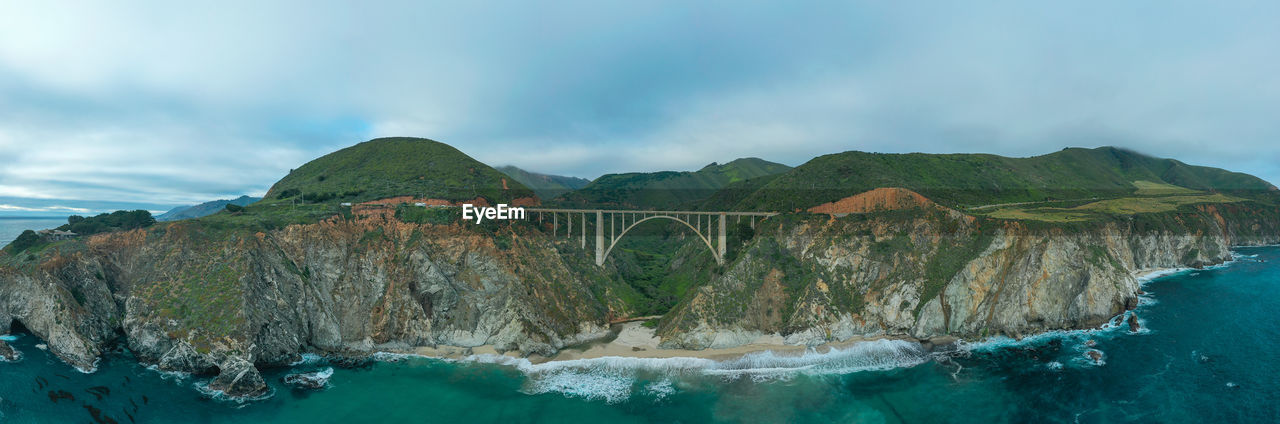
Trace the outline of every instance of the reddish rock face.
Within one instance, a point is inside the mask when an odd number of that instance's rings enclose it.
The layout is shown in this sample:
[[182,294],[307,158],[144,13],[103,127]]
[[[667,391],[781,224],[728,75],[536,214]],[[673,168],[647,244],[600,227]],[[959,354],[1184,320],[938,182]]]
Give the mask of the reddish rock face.
[[923,196],[913,191],[901,188],[878,188],[839,200],[812,207],[808,212],[834,214],[861,213],[901,209],[934,207],[936,204]]

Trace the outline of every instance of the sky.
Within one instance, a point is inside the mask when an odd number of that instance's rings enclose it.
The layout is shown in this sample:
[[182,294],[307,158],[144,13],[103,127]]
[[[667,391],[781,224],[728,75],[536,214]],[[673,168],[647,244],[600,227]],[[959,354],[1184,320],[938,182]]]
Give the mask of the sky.
[[0,2],[0,215],[87,213],[129,206],[154,210],[245,194],[260,195],[291,169],[321,155],[379,136],[419,136],[446,142],[485,163],[588,178],[615,172],[697,169],[709,163],[754,156],[795,166],[819,155],[850,150],[889,152],[980,152],[1027,157],[1073,147],[1114,145],[1194,164],[1221,167],[1280,182],[1280,2],[1084,1],[869,2],[637,1],[588,0],[560,2],[360,2],[226,1],[200,5],[167,1]]

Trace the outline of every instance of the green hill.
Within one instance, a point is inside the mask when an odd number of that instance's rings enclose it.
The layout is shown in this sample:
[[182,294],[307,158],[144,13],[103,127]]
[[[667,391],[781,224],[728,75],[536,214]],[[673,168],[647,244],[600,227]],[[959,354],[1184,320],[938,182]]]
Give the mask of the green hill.
[[496,168],[496,169],[524,185],[531,188],[542,199],[552,199],[569,192],[587,186],[591,181],[583,178],[544,174],[527,171],[511,165]]
[[[482,197],[493,203],[534,195],[532,190],[483,163],[477,161],[449,145],[428,139],[399,137],[370,140],[315,159],[292,171],[269,190],[261,204],[286,202],[295,203],[320,203],[359,202],[398,196],[410,196],[458,201]],[[502,188],[504,179],[508,189]]]
[[1014,158],[985,154],[889,154],[852,151],[821,156],[769,181],[737,202],[737,209],[785,211],[803,209],[881,187],[899,187],[913,190],[947,206],[968,208],[1007,203],[1107,199],[1129,196],[1220,193],[1251,198],[1273,196],[1277,189],[1265,181],[1251,175],[1207,167],[1188,165],[1177,160],[1157,158],[1114,147],[1101,147],[1093,149],[1071,148],[1045,155],[1025,158]]
[[567,206],[581,206],[662,209],[692,207],[703,201],[728,185],[758,177],[786,172],[790,167],[756,158],[743,158],[724,164],[712,163],[695,172],[669,172],[608,174],[598,178],[582,189],[567,194],[557,199],[557,203]]

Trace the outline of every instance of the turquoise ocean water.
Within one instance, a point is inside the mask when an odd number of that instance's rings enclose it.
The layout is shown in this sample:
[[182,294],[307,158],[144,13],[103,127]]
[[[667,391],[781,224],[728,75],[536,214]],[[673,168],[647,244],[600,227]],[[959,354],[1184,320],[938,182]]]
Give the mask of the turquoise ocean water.
[[[20,333],[6,337],[26,356],[17,363],[0,363],[0,422],[150,422],[268,422],[313,423],[408,422],[856,422],[879,423],[969,422],[1197,423],[1204,422],[1280,422],[1280,247],[1238,249],[1238,261],[1211,269],[1183,271],[1151,281],[1138,311],[1144,330],[1131,334],[1126,326],[1092,331],[1056,332],[1018,341],[990,340],[968,344],[952,353],[925,353],[904,342],[878,341],[823,355],[784,359],[761,353],[738,361],[607,359],[535,365],[519,360],[492,358],[458,362],[387,355],[365,367],[335,369],[326,390],[301,392],[278,382],[289,372],[331,369],[323,359],[313,358],[293,368],[265,372],[275,391],[265,399],[246,402],[224,401],[199,390],[207,378],[165,374],[136,365],[125,351],[107,356],[92,375],[77,372],[38,348],[39,339]],[[1092,348],[1105,353],[1101,365],[1087,359],[1083,353]]]

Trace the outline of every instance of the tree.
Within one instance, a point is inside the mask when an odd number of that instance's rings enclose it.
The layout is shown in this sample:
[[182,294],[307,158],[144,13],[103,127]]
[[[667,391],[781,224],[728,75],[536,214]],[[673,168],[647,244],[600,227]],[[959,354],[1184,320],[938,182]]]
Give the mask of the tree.
[[245,207],[231,203],[225,204],[225,210],[231,213],[239,213],[245,211]]
[[39,243],[41,240],[40,236],[30,229],[24,231],[9,245],[14,253],[23,251]]

